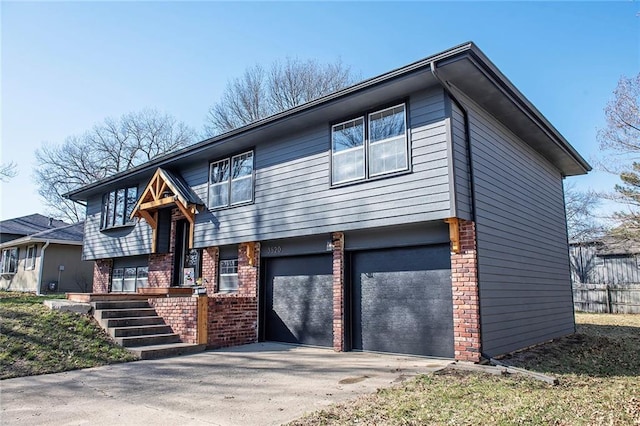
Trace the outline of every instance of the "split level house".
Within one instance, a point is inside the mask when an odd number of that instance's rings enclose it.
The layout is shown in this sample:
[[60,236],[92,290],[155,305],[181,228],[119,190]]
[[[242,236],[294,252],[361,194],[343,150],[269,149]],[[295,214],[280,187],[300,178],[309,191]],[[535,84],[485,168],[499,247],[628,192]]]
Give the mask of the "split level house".
[[[483,356],[494,356],[574,332],[574,319],[562,179],[590,171],[590,166],[552,125],[473,43],[467,43],[270,117],[204,141],[71,192],[67,197],[87,203],[83,258],[94,262],[94,293],[112,293],[164,289],[171,296],[172,290],[195,283],[206,287],[207,311],[204,341],[211,348],[266,340],[329,347],[339,351],[360,350],[423,355],[477,361]],[[168,297],[163,311],[170,323],[178,324],[197,302]]]
[[38,214],[0,221],[0,249],[1,253],[0,276],[0,290],[32,292],[37,294],[59,292],[86,292],[92,290],[93,262],[82,261],[82,246],[84,223],[70,224]]

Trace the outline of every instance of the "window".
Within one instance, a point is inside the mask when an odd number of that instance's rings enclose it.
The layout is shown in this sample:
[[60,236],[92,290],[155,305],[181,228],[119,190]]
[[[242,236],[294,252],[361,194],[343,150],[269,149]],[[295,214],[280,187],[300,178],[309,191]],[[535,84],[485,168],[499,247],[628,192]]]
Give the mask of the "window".
[[16,273],[17,269],[18,257],[18,248],[10,248],[2,250],[2,258],[1,273],[6,274],[11,274]]
[[125,225],[133,223],[130,217],[137,199],[137,187],[130,187],[125,189],[118,189],[107,193],[103,195],[102,206],[102,210],[101,227],[102,229]]
[[605,266],[605,258],[600,256],[595,255],[595,266]]
[[220,269],[219,278],[219,293],[233,293],[238,291],[238,259],[232,259],[230,260],[220,260],[219,265],[219,271]]
[[213,209],[218,208],[245,203],[253,201],[253,151],[248,152],[215,162],[210,164],[209,181],[209,208]]
[[25,262],[25,270],[33,270],[35,267],[36,245],[31,245],[27,247],[27,252]]
[[366,118],[361,117],[332,126],[332,184],[338,184],[370,178],[401,171],[408,170],[408,157],[405,104],[402,104],[368,114]]
[[135,292],[137,288],[147,287],[148,278],[148,267],[144,266],[145,267],[136,267],[114,268],[112,273],[111,292]]

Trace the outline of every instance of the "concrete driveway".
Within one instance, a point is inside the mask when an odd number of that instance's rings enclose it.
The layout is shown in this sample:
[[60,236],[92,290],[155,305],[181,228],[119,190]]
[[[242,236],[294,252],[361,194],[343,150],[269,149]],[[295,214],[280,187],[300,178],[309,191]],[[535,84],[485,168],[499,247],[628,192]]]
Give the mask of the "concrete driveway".
[[181,357],[128,363],[47,375],[10,379],[0,382],[1,425],[265,425],[281,424],[331,404],[395,384],[411,376],[444,368],[452,360],[445,360],[354,352],[338,353],[331,350],[270,343],[259,343],[229,349],[212,351]]

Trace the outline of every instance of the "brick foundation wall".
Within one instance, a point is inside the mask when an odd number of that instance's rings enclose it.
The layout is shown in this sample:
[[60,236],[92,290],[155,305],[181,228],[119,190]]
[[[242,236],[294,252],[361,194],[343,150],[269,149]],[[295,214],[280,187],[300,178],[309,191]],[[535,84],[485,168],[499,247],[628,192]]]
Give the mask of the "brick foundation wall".
[[208,314],[207,325],[208,333],[207,346],[211,348],[218,348],[234,346],[257,342],[258,338],[257,320],[258,314],[258,306],[256,297],[250,297],[232,294],[209,296],[208,305]]
[[209,247],[202,250],[202,276],[203,280],[202,285],[206,287],[207,291],[207,294],[212,295],[218,291],[218,279],[219,249],[216,247]]
[[[244,243],[239,245],[238,250],[238,295],[242,296],[257,297],[257,292],[259,275],[260,253],[260,243]],[[250,246],[253,246],[253,265],[250,264],[250,260],[247,254]]]
[[452,279],[454,337],[454,350],[456,360],[475,362],[480,361],[481,351],[480,320],[479,294],[477,266],[477,253],[475,224],[471,221],[459,220],[460,244],[460,253],[451,253]]
[[345,351],[344,332],[344,234],[340,232],[332,233],[333,253],[333,347],[335,351]]
[[113,259],[99,259],[94,262],[93,281],[93,286],[92,293],[108,293],[109,291],[110,278],[113,265]]
[[190,296],[186,297],[148,298],[149,305],[154,308],[159,316],[163,318],[167,325],[171,326],[174,332],[178,334],[183,343],[197,343],[197,298]]

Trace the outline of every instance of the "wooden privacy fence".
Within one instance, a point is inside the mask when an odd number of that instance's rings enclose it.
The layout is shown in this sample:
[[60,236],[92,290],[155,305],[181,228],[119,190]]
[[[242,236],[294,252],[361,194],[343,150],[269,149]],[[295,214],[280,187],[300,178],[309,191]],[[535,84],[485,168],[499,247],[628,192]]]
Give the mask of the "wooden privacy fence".
[[612,284],[591,284],[573,283],[574,310],[595,313],[629,313],[640,314],[640,284],[610,285]]

